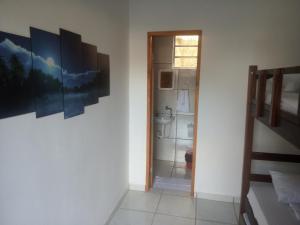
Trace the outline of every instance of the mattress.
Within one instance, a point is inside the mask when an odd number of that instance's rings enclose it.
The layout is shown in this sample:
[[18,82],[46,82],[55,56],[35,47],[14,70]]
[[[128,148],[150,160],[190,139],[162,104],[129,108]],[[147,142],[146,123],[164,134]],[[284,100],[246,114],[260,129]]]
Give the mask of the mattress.
[[289,205],[278,202],[276,194],[274,189],[272,183],[252,182],[247,196],[255,217],[259,225],[300,225],[300,221],[296,217],[293,211]]
[[[298,114],[299,98],[299,93],[291,92],[284,92],[282,93],[281,104],[281,110],[288,112],[292,114],[297,115]],[[265,103],[269,105],[271,104],[272,94],[269,92],[270,93],[266,93],[266,98]]]

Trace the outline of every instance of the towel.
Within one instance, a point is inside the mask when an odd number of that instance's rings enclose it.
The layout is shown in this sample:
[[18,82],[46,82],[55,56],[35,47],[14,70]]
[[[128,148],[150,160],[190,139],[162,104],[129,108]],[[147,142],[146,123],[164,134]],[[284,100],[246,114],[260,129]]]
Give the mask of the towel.
[[185,113],[189,112],[189,91],[187,90],[180,90],[178,91],[177,106],[177,111],[180,112],[185,112]]

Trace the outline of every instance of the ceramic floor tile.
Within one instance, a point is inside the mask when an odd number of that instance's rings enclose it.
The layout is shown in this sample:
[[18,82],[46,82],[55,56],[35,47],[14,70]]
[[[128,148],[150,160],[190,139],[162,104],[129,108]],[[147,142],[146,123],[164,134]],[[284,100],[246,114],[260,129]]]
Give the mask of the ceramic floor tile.
[[194,219],[195,217],[195,202],[193,198],[181,197],[177,196],[165,195],[163,194],[159,204],[157,212],[163,214],[171,215],[176,216],[190,218]]
[[197,199],[197,219],[201,219],[205,220],[214,221],[222,223],[233,224],[237,224],[236,218],[234,210],[233,203],[229,203],[225,202],[208,200],[204,199]]
[[167,195],[171,195],[185,197],[191,197],[191,193],[190,192],[186,192],[174,190],[167,190],[167,189],[163,191],[163,194]]
[[172,172],[172,177],[181,178],[189,180],[191,180],[191,170],[184,168],[174,168]]
[[158,193],[145,192],[137,191],[129,191],[126,196],[122,203],[120,208],[127,209],[139,210],[144,211],[151,212],[155,212],[155,208],[156,209],[160,198],[160,194]]
[[234,203],[234,206],[235,214],[238,221],[240,210],[240,203]]
[[153,225],[195,225],[195,221],[192,219],[176,217],[172,216],[162,215],[156,214],[154,218],[154,220]]
[[172,173],[173,162],[160,160],[154,160],[153,167],[154,165],[154,176],[165,177],[170,177]]
[[155,216],[151,213],[135,211],[120,209],[115,213],[115,214],[111,221],[110,221],[109,225],[150,225],[152,224],[153,216]]
[[227,224],[226,224],[214,222],[209,221],[197,220],[196,225],[229,225]]

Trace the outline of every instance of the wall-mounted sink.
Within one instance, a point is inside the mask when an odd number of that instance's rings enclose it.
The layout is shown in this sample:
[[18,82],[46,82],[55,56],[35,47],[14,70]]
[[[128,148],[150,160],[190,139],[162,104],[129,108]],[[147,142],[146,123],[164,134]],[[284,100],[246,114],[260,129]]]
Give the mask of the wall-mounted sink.
[[[158,115],[154,117],[154,122],[160,125],[161,127],[161,128],[160,132],[157,132],[157,137],[160,138],[168,137],[170,134],[171,125],[170,125],[175,118],[176,117],[171,115],[173,114],[169,114],[163,113],[162,114],[158,114]],[[167,126],[169,129],[166,129]],[[166,131],[168,130],[168,132]]]

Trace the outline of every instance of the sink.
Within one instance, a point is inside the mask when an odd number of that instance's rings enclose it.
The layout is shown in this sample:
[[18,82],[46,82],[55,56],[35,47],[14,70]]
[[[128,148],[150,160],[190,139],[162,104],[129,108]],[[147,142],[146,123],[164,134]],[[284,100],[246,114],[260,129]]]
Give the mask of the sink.
[[156,116],[155,118],[154,116],[154,121],[159,124],[165,125],[171,123],[174,119],[176,117],[172,116]]

